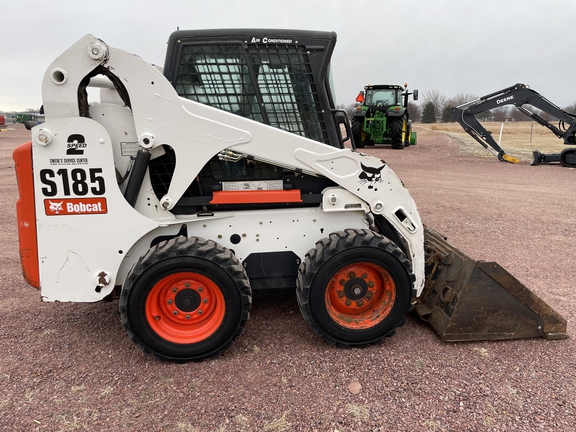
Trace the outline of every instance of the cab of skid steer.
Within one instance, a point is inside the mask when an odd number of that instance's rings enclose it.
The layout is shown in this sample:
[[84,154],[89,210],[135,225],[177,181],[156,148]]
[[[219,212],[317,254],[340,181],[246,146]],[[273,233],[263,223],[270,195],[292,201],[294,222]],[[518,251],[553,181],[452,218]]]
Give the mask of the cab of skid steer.
[[330,61],[336,42],[336,33],[332,32],[293,30],[224,29],[220,30],[186,30],[172,33],[169,39],[164,68],[164,74],[173,85],[180,96],[276,127],[283,130],[333,146],[341,148],[347,137],[342,137],[340,125],[348,126],[345,111],[335,109],[335,99],[331,81]]
[[[180,96],[341,149],[351,134],[342,135],[340,125],[350,131],[345,111],[336,109],[330,71],[330,59],[336,43],[336,33],[332,32],[293,30],[223,29],[219,30],[185,30],[172,33],[169,39],[164,68],[164,74]],[[321,201],[321,191],[335,184],[326,178],[315,177],[256,160],[227,158],[220,155],[209,162],[172,212],[188,214],[201,209],[206,212],[215,211],[222,208],[240,210],[247,208],[318,206]],[[213,200],[213,192],[250,189],[282,190],[287,197],[280,202],[265,204],[223,203]],[[175,163],[174,152],[166,146],[164,156],[151,160],[150,173],[154,190],[159,198],[168,190]],[[301,191],[302,200],[292,201],[286,188]]]

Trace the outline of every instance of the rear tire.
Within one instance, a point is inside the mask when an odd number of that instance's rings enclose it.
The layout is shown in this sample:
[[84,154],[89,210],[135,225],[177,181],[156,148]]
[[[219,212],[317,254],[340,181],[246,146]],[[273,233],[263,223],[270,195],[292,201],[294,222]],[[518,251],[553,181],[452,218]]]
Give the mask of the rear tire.
[[403,135],[403,131],[405,126],[406,121],[406,117],[404,114],[403,116],[391,119],[391,144],[393,149],[403,149],[405,145],[402,139]]
[[366,144],[362,139],[362,130],[364,119],[360,117],[353,117],[351,124],[351,130],[353,139],[355,143],[356,148],[364,148]]
[[120,308],[122,323],[131,340],[146,353],[152,354],[162,360],[195,361],[214,355],[231,345],[234,339],[241,334],[248,318],[251,305],[251,292],[248,278],[241,264],[229,250],[212,241],[199,238],[187,238],[181,236],[160,243],[149,250],[147,254],[140,258],[129,273],[121,293]]
[[379,342],[385,337],[393,335],[397,326],[403,325],[410,306],[412,287],[414,279],[410,264],[400,249],[388,239],[370,230],[350,229],[344,231],[332,233],[329,237],[321,240],[307,254],[305,260],[300,266],[297,284],[297,298],[300,309],[310,328],[326,342],[346,347],[360,347]]

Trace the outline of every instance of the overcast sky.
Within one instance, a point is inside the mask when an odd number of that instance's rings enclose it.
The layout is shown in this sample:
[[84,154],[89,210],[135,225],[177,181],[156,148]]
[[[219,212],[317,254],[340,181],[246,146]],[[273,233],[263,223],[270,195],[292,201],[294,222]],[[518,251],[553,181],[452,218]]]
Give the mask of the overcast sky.
[[163,65],[168,35],[176,29],[243,28],[289,28],[334,31],[339,35],[332,61],[332,70],[338,104],[350,104],[365,84],[409,84],[409,88],[418,88],[422,96],[426,90],[437,90],[448,98],[460,93],[484,95],[517,83],[525,83],[562,108],[576,101],[576,57],[573,51],[575,43],[576,0],[289,0],[96,0],[92,1],[70,0],[1,0],[0,8],[0,112],[41,107],[41,80],[46,69],[53,60],[85,34],[90,33],[112,46],[138,55],[151,63]]

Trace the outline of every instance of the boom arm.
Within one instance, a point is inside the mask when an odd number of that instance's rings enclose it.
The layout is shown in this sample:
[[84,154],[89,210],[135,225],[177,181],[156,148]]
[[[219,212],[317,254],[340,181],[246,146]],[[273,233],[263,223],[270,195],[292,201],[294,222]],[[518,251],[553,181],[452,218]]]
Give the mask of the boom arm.
[[[463,128],[467,132],[484,147],[497,156],[499,160],[518,164],[519,160],[506,154],[503,150],[476,118],[476,114],[502,106],[512,104],[522,112],[541,125],[546,127],[558,137],[563,139],[565,144],[576,144],[576,116],[568,113],[557,106],[535,91],[522,84],[521,83],[484,96],[479,99],[452,109],[452,116]],[[559,120],[558,128],[537,114],[530,111],[522,105],[531,105],[551,115]]]

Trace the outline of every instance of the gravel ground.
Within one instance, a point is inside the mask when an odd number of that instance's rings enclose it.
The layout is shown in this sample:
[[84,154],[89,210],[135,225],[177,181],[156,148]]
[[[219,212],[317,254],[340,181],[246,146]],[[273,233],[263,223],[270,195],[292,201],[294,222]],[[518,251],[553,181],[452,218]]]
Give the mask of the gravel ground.
[[[4,247],[0,253],[0,304],[3,316],[0,343],[0,429],[10,431],[61,430],[278,431],[573,431],[576,417],[576,348],[574,338],[555,342],[542,339],[454,344],[442,342],[432,329],[412,315],[390,340],[364,349],[342,349],[325,344],[309,330],[299,313],[294,291],[256,292],[247,328],[230,349],[213,359],[187,364],[163,363],[141,353],[127,338],[121,325],[117,302],[91,304],[41,303],[39,293],[22,280],[18,259],[15,208],[17,193],[11,150],[30,138],[30,133],[18,126],[0,134],[0,222]],[[568,319],[568,333],[574,334],[576,302],[569,294],[576,273],[575,252],[576,227],[575,170],[556,166],[509,165],[490,159],[469,157],[457,141],[439,132],[419,130],[419,145],[398,152],[383,146],[366,149],[389,163],[413,194],[425,223],[448,236],[449,240],[476,259],[496,260]]]

